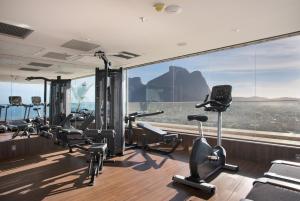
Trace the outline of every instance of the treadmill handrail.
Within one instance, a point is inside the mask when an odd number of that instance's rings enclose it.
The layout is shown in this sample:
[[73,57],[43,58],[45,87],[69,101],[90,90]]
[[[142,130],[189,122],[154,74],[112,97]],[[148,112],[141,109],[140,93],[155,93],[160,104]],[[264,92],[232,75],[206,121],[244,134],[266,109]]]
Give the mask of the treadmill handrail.
[[291,183],[284,181],[262,177],[263,178],[259,178],[254,181],[254,185],[256,183],[265,183],[281,187],[286,188],[291,190],[300,191],[300,186],[299,184]]
[[282,164],[298,167],[300,167],[300,163],[296,162],[281,160],[277,160],[270,162],[273,164]]
[[300,180],[296,178],[290,177],[275,173],[271,172],[267,172],[263,174],[265,175],[264,176],[269,178],[278,179],[283,181],[295,183],[300,185]]

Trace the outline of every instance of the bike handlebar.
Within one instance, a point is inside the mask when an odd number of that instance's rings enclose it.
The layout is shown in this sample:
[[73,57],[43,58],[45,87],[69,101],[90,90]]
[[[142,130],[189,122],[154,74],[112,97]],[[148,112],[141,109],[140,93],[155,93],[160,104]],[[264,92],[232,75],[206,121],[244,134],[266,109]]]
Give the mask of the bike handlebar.
[[224,104],[218,101],[214,100],[210,100],[210,101],[205,102],[201,104],[196,104],[196,106],[194,107],[199,108],[204,107],[209,104],[215,104],[219,106],[226,107],[228,106],[228,104]]

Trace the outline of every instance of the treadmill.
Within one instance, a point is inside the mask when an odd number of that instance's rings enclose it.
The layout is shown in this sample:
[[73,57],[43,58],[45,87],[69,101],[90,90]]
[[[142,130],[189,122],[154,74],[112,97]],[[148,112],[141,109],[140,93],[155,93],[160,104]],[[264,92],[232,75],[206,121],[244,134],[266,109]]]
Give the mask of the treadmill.
[[[25,120],[27,112],[27,110],[28,106],[22,103],[22,97],[20,96],[9,96],[9,103],[6,107],[5,121],[7,122],[7,126],[8,130],[15,132],[16,131],[21,131],[27,129],[29,126],[29,122],[28,122]],[[25,107],[24,118],[20,120],[12,120],[8,121],[7,118],[7,112],[8,108],[12,108],[11,107]]]
[[284,200],[291,201],[300,201],[300,163],[288,161],[280,160],[274,160],[268,172],[265,173],[263,178],[260,178],[255,181],[252,189],[247,196],[246,199],[242,199],[241,201],[286,201]]
[[284,181],[273,179],[263,177],[256,180],[255,181],[252,189],[246,197],[245,199],[241,199],[240,201],[299,201],[300,199],[300,186],[299,184],[291,183]]
[[284,181],[295,183],[300,185],[300,163],[296,162],[287,161],[283,160],[274,160],[276,161],[272,161],[272,164],[268,172],[267,172],[263,175],[268,178],[281,180]]

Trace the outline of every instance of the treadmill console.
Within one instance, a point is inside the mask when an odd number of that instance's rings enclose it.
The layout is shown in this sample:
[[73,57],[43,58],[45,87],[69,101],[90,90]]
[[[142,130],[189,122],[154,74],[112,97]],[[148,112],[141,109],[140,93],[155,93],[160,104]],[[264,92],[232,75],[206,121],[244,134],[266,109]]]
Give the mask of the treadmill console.
[[15,106],[21,106],[22,104],[22,97],[20,96],[9,96],[9,101],[10,105]]
[[31,97],[32,103],[34,106],[38,106],[41,105],[41,97],[39,96],[33,96]]

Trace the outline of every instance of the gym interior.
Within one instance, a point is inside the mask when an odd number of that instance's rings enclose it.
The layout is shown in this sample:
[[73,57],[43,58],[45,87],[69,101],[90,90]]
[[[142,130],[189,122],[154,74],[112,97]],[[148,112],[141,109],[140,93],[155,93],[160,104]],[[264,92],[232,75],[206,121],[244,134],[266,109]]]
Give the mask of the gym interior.
[[98,200],[120,201],[149,200],[173,201],[192,200],[237,201],[300,201],[300,0],[231,0],[227,1],[193,0],[184,1],[174,0],[143,1],[139,0],[98,0],[76,1],[0,0],[0,201],[28,200],[32,201],[49,200],[93,201]]

